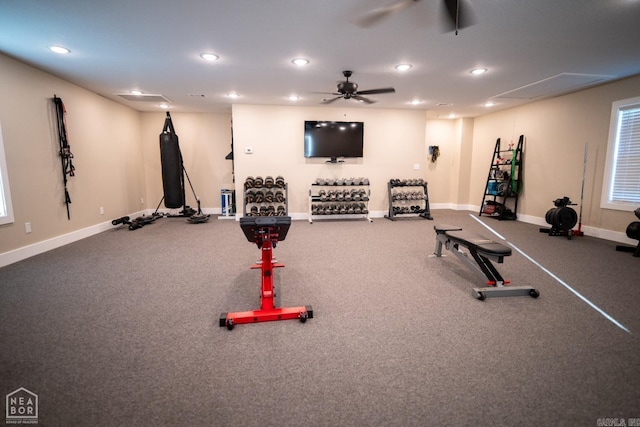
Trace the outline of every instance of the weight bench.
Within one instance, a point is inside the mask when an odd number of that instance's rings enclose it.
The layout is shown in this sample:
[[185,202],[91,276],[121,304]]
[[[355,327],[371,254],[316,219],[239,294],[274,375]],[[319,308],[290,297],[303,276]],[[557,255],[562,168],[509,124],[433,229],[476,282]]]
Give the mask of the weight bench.
[[[503,264],[504,258],[512,254],[511,248],[500,243],[487,239],[483,236],[475,233],[463,231],[461,227],[446,225],[435,225],[434,229],[436,233],[436,246],[434,255],[441,258],[443,245],[461,260],[475,273],[487,281],[485,287],[473,288],[473,296],[479,300],[483,300],[488,297],[527,296],[537,298],[540,294],[535,288],[528,286],[507,286],[510,282],[503,279],[491,261]],[[466,248],[468,253],[464,252],[461,248]]]
[[240,225],[243,232],[248,241],[257,245],[261,252],[261,259],[249,268],[261,270],[261,291],[260,295],[261,301],[260,309],[238,312],[226,312],[221,314],[219,320],[219,327],[226,327],[231,331],[236,324],[242,324],[293,319],[297,319],[304,323],[308,319],[313,318],[313,309],[310,305],[285,308],[278,308],[275,304],[274,268],[285,267],[273,258],[273,250],[278,242],[285,239],[291,224],[291,217],[240,217]]

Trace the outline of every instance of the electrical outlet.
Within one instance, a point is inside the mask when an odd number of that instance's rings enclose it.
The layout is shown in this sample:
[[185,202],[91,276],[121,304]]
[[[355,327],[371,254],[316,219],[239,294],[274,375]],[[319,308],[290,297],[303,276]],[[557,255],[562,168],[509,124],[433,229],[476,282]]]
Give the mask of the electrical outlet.
[[100,207],[100,215],[104,215],[105,211],[104,212],[104,207]]
[[421,164],[418,163],[414,164],[414,170],[420,170],[420,165]]
[[251,147],[246,147],[245,150],[245,154],[252,154],[253,152],[253,148]]
[[141,197],[140,200],[141,205],[144,205],[144,198]]
[[32,232],[31,225],[31,223],[30,222],[26,222],[25,225],[25,232],[28,234]]

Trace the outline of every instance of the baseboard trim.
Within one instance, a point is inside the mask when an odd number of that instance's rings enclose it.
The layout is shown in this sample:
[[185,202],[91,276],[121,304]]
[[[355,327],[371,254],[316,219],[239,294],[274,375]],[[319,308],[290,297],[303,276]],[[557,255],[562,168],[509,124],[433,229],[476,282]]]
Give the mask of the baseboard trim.
[[[110,220],[79,230],[52,238],[13,250],[0,254],[0,268],[83,239],[95,235],[113,228]],[[632,246],[637,246],[637,241],[627,237],[626,233],[585,226],[581,228],[584,235],[607,240]],[[431,210],[449,209],[463,211],[479,212],[479,206],[442,203],[429,205]],[[543,218],[528,215],[518,214],[518,221],[545,227],[549,226]],[[202,213],[214,215],[221,215],[221,208],[204,208]],[[292,220],[308,220],[308,213],[291,213]],[[385,211],[371,211],[369,217],[374,218],[382,218],[389,212]],[[133,218],[143,215],[150,215],[155,211],[150,209],[128,215]],[[234,219],[239,222],[240,215],[236,214],[223,219]],[[163,213],[169,213],[169,209],[158,209]]]
[[[100,233],[113,228],[111,220],[101,223],[82,229],[19,248],[5,252],[0,254],[0,268],[46,252]],[[141,211],[126,215],[132,219],[144,215],[148,216],[154,213],[154,208]],[[222,212],[221,208],[202,208],[203,214],[220,215]],[[173,213],[176,210],[162,209],[158,209],[158,212],[165,214]]]
[[[582,226],[581,230],[585,236],[589,236],[602,239],[633,246],[637,246],[638,242],[627,237],[625,232],[620,232],[587,226]],[[517,214],[518,221],[536,225],[547,228],[550,226],[544,218],[527,215]],[[479,207],[477,207],[474,212],[479,212]]]
[[79,230],[58,236],[39,242],[0,254],[0,268],[49,251],[100,233],[112,228],[111,221],[101,223]]

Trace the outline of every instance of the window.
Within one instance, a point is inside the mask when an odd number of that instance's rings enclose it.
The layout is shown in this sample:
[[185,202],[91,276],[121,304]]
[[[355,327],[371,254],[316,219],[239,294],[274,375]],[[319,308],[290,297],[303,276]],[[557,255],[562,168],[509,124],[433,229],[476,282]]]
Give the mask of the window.
[[13,211],[11,202],[11,198],[5,157],[1,125],[0,127],[0,225],[14,222]]
[[601,203],[602,208],[632,211],[640,207],[640,97],[614,102],[612,109],[608,145]]

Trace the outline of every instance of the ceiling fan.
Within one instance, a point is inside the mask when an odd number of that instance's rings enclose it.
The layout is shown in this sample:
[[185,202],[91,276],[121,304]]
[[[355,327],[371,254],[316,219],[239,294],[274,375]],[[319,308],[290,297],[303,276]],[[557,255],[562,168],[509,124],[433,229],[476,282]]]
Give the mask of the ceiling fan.
[[[475,21],[471,7],[467,0],[441,0],[444,6],[443,11],[443,21],[446,25],[447,31],[451,31],[455,30],[455,35],[459,34],[457,30],[473,25]],[[356,19],[355,23],[362,27],[369,27],[376,24],[390,16],[416,3],[421,0],[397,0],[392,4],[387,6],[374,9]]]
[[395,89],[391,87],[359,91],[356,83],[349,81],[349,77],[352,75],[352,71],[345,70],[343,74],[347,81],[339,82],[337,86],[337,92],[331,94],[336,96],[333,98],[323,100],[322,104],[329,104],[341,98],[346,99],[352,99],[369,104],[377,102],[361,95],[366,95],[390,93],[395,93]]

